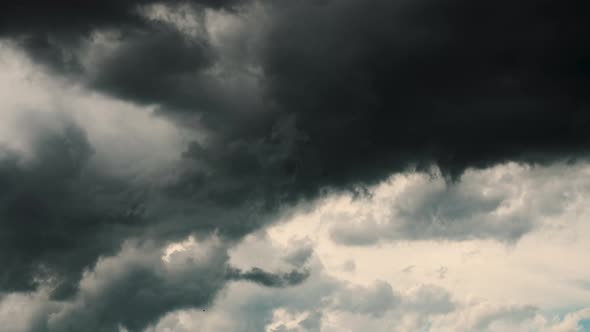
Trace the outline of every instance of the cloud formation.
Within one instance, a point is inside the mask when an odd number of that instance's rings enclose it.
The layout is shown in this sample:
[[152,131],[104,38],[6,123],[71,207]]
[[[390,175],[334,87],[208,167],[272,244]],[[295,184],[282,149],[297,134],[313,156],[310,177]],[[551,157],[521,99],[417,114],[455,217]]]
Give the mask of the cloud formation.
[[[541,226],[546,219],[560,215],[567,210],[572,201],[584,196],[584,191],[575,190],[575,183],[579,183],[580,174],[586,174],[584,166],[571,166],[555,165],[552,170],[511,163],[484,170],[471,170],[464,173],[457,183],[449,184],[440,176],[424,173],[399,174],[369,191],[371,195],[361,199],[341,198],[337,207],[324,208],[323,220],[331,225],[331,238],[336,242],[349,245],[371,245],[386,241],[425,240],[452,240],[493,239],[513,244],[526,234]],[[561,181],[555,180],[558,175]]]
[[[398,253],[400,246],[385,247],[376,255],[382,258],[378,265],[384,267],[382,273],[376,272],[370,258],[362,253],[367,249],[358,247],[352,249],[341,246],[336,251],[323,248],[324,235],[320,235],[311,245],[319,251],[310,258],[309,266],[311,273],[306,282],[290,288],[265,288],[249,283],[232,283],[206,312],[198,310],[181,310],[169,314],[146,331],[153,332],[199,330],[205,332],[222,330],[233,331],[283,331],[298,332],[321,331],[394,331],[398,332],[425,331],[439,332],[464,331],[541,331],[546,332],[583,331],[588,309],[563,309],[564,311],[548,311],[548,307],[531,305],[528,296],[512,289],[507,289],[505,294],[492,299],[481,293],[474,296],[460,286],[476,281],[464,272],[474,268],[465,266],[449,283],[434,276],[429,279],[414,275],[409,286],[397,276],[390,276],[392,270],[407,253]],[[258,250],[266,253],[265,262],[282,255],[287,248],[283,247],[291,237],[301,238],[297,225],[298,221],[293,220],[264,236],[250,236],[231,253],[242,257],[233,263],[249,264],[260,259]],[[534,282],[515,265],[503,266],[510,257],[524,250],[531,250],[532,260],[536,257],[535,247],[529,248],[514,247],[515,252],[497,251],[499,262],[491,259],[489,269],[508,269],[510,277],[487,274],[485,279],[478,279],[491,294],[505,288],[522,287],[515,281],[520,277],[525,277],[530,286],[542,292],[557,286],[561,274],[556,274],[547,285]],[[365,278],[332,267],[339,261],[350,256],[356,257],[363,267]],[[421,265],[436,264],[441,262],[429,262],[425,257],[439,250],[449,250],[445,245],[432,243],[421,250],[414,249],[412,253],[417,256],[416,263]],[[551,301],[560,308],[567,295],[560,291]],[[478,241],[474,244],[486,251],[485,241]],[[451,260],[451,255],[439,255],[444,262]],[[473,269],[472,273],[478,275],[488,272]],[[574,274],[587,272],[582,267]],[[516,265],[529,265],[519,260]]]
[[[47,292],[48,313],[62,306],[54,321],[39,321],[31,330],[80,328],[111,331],[121,326],[140,331],[169,311],[187,307],[209,306],[227,281],[247,281],[273,289],[300,285],[314,274],[305,268],[316,250],[305,243],[283,257],[293,272],[272,273],[257,267],[234,267],[227,264],[226,250],[211,253],[206,269],[188,264],[178,273],[168,274],[155,252],[192,234],[199,240],[217,235],[228,248],[266,226],[298,203],[310,204],[327,193],[351,190],[363,201],[371,186],[408,169],[422,172],[437,168],[442,178],[428,181],[423,173],[396,178],[403,183],[381,210],[340,215],[346,222],[331,225],[331,239],[340,244],[369,245],[396,240],[453,240],[493,239],[513,243],[540,226],[535,217],[557,215],[565,209],[564,186],[554,186],[521,174],[524,180],[477,171],[503,163],[542,164],[586,161],[590,139],[587,84],[589,70],[587,3],[544,1],[395,1],[329,0],[325,1],[207,0],[177,1],[6,1],[0,5],[0,40],[3,60],[16,54],[31,61],[23,64],[1,60],[0,65],[47,75],[56,86],[34,90],[50,90],[48,100],[22,91],[0,101],[3,119],[16,111],[29,125],[0,132],[0,292]],[[354,314],[386,315],[404,301],[386,284],[349,290],[334,283],[340,292],[331,308]],[[114,118],[100,129],[91,117],[78,116],[95,108],[117,108],[138,111],[124,121],[145,124],[149,129],[130,132]],[[39,83],[36,76],[16,75],[2,85],[15,90]],[[124,246],[130,241],[152,243],[153,249],[137,253]],[[316,309],[303,319],[311,330],[322,319]],[[527,308],[515,310],[517,319],[531,315]],[[446,297],[424,293],[434,303]],[[530,202],[527,195],[535,190],[539,202]],[[151,154],[150,163],[135,159]],[[103,309],[120,306],[120,314]],[[346,270],[354,273],[354,261]]]
[[[584,87],[587,57],[583,38],[575,38],[587,29],[582,13],[587,5],[580,1],[564,4],[547,1],[525,1],[515,5],[505,1],[483,4],[462,1],[437,3],[428,0],[367,3],[355,0],[318,2],[310,1],[270,3],[263,1],[242,4],[219,20],[234,21],[243,31],[225,30],[222,48],[214,42],[215,24],[207,20],[202,8],[208,7],[208,13],[233,4],[224,2],[193,2],[194,19],[204,27],[204,32],[191,38],[169,24],[133,14],[132,7],[152,4],[144,1],[121,5],[97,1],[98,10],[90,11],[71,5],[47,10],[40,22],[59,18],[62,13],[100,23],[82,29],[75,21],[64,20],[64,29],[80,38],[88,38],[88,31],[100,31],[102,22],[110,23],[125,35],[115,38],[113,48],[82,71],[81,80],[100,90],[134,101],[156,103],[175,113],[180,109],[202,114],[201,123],[219,134],[222,140],[243,141],[250,145],[269,137],[278,118],[294,115],[298,130],[306,143],[298,143],[298,152],[289,151],[301,190],[312,190],[315,185],[343,185],[379,179],[391,172],[415,164],[422,166],[437,164],[445,174],[458,177],[466,167],[480,167],[510,160],[537,162],[584,157],[586,153],[588,116]],[[32,23],[23,26],[7,20],[13,31],[32,34],[43,31]],[[73,61],[84,63],[76,46],[71,52]],[[250,81],[242,75],[254,68],[260,73]],[[37,8],[32,4],[6,8],[5,13],[22,8]],[[247,21],[253,16],[263,27],[254,29]],[[257,96],[247,97],[234,90],[236,86]],[[138,30],[125,28],[137,20],[143,23]],[[222,76],[237,82],[233,89]],[[43,56],[43,52],[32,49],[29,54]],[[176,2],[167,2],[170,8],[179,8]]]

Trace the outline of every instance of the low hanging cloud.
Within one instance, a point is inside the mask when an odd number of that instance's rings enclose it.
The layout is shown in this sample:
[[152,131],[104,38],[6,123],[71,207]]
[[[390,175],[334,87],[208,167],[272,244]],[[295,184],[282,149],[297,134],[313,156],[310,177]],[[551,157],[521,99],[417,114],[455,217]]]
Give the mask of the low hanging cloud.
[[544,226],[547,220],[561,215],[567,211],[569,205],[587,195],[584,183],[580,188],[580,181],[588,171],[585,165],[572,166],[558,165],[548,168],[533,167],[511,163],[484,170],[472,170],[465,173],[457,183],[449,184],[441,178],[425,173],[413,173],[393,176],[387,181],[373,188],[369,197],[353,200],[343,197],[341,202],[342,212],[337,209],[325,209],[322,219],[330,225],[331,238],[340,244],[353,245],[370,245],[385,241],[430,240],[454,240],[493,239],[513,244],[526,234]]
[[75,330],[100,331],[119,331],[121,327],[131,331],[142,331],[150,325],[155,323],[169,311],[195,307],[208,308],[212,305],[217,293],[223,289],[228,281],[246,281],[270,287],[281,288],[293,286],[302,283],[308,277],[308,273],[295,270],[284,274],[276,274],[257,268],[242,273],[228,264],[227,245],[216,237],[205,241],[184,246],[181,250],[169,254],[166,260],[162,260],[162,250],[153,243],[126,242],[120,252],[113,256],[101,258],[92,269],[86,271],[80,281],[78,293],[68,300],[53,300],[49,295],[51,284],[47,283],[33,296],[21,300],[37,303],[30,310],[29,317],[18,317],[28,326],[19,330],[57,332]]
[[[235,206],[229,214],[220,203],[212,203],[200,192],[201,199],[189,193],[177,192],[187,165],[183,165],[181,155],[186,143],[182,139],[183,132],[153,116],[151,108],[143,108],[116,101],[52,79],[28,62],[15,60],[19,54],[4,44],[1,57],[7,66],[8,81],[1,80],[3,85],[20,87],[19,93],[4,95],[3,128],[14,129],[3,131],[0,158],[1,205],[2,269],[0,290],[4,293],[33,291],[48,284],[51,300],[73,299],[80,290],[84,272],[95,264],[99,258],[116,255],[125,241],[138,238],[151,241],[161,246],[195,232],[206,234],[217,232],[230,238],[235,238],[264,223],[266,217],[261,215],[262,209],[243,203],[243,209]],[[306,272],[292,271],[279,276],[257,268],[241,273],[228,273],[222,281],[247,279],[271,287],[286,287],[306,280]],[[168,150],[152,152],[147,145]],[[252,225],[242,225],[248,218],[252,219]],[[97,110],[101,112],[99,122]]]
[[[0,292],[33,292],[50,283],[50,301],[70,301],[63,320],[46,324],[90,324],[88,329],[116,330],[120,324],[139,331],[172,309],[207,306],[229,279],[247,280],[270,288],[298,285],[309,277],[307,270],[273,274],[257,268],[235,269],[223,277],[204,275],[200,282],[208,291],[178,293],[176,281],[144,267],[155,263],[155,255],[145,255],[119,286],[113,269],[105,272],[106,285],[127,289],[126,300],[144,303],[142,287],[154,289],[165,300],[141,312],[102,317],[102,307],[121,302],[108,287],[89,295],[87,271],[96,266],[95,276],[116,256],[126,257],[124,243],[131,240],[152,242],[157,249],[192,234],[203,239],[215,234],[230,246],[275,221],[281,212],[301,202],[312,202],[327,193],[354,190],[360,193],[392,175],[411,170],[422,172],[437,166],[442,178],[428,181],[422,174],[393,178],[400,188],[379,211],[365,210],[333,217],[347,219],[331,229],[332,239],[339,243],[363,245],[400,240],[447,240],[492,239],[513,243],[538,227],[538,216],[549,216],[565,208],[559,194],[569,182],[558,185],[531,183],[521,168],[509,166],[523,179],[496,175],[495,165],[513,162],[529,165],[587,161],[589,141],[588,64],[586,2],[533,1],[477,3],[465,0],[449,2],[419,1],[269,1],[263,0],[191,1],[69,1],[9,1],[0,5],[0,45],[30,62],[1,61],[0,65],[44,74],[57,83],[47,99],[21,92],[0,101],[3,113],[31,114],[38,125],[3,131],[0,158]],[[96,107],[146,110],[146,114],[125,118],[127,122],[145,121],[150,129],[129,134],[114,116],[100,131],[91,118],[71,115],[90,112],[84,105]],[[289,263],[297,268],[306,265],[314,250],[306,249],[289,256]],[[39,84],[35,76],[20,75],[20,85],[2,82],[7,89]],[[130,154],[133,144],[112,138],[141,136]],[[537,190],[541,195],[538,202],[531,202],[526,195]],[[46,110],[57,117],[37,115]]]
[[[91,87],[131,101],[161,105],[163,113],[175,118],[181,113],[198,114],[199,123],[214,132],[224,144],[247,144],[251,152],[242,159],[254,158],[259,142],[269,140],[278,121],[294,116],[301,141],[295,150],[284,150],[291,165],[280,171],[283,176],[297,175],[297,185],[289,189],[312,194],[317,186],[346,186],[350,184],[377,181],[393,172],[415,164],[423,168],[436,163],[445,175],[457,178],[467,167],[482,167],[509,160],[533,162],[584,158],[586,154],[588,117],[584,86],[587,60],[583,38],[573,38],[587,29],[582,13],[587,6],[581,1],[565,4],[548,1],[525,1],[515,5],[507,1],[473,5],[469,0],[451,4],[428,1],[366,3],[356,0],[320,2],[310,1],[269,3],[265,1],[227,2],[187,2],[196,22],[204,26],[204,32],[195,36],[186,35],[172,24],[137,14],[133,7],[153,5],[149,0],[116,5],[101,2],[95,12],[59,2],[38,21],[32,16],[29,24],[6,20],[7,38],[17,33],[35,35],[43,31],[41,22],[58,20],[62,12],[97,23],[80,25],[78,20],[58,22],[54,35],[70,34],[93,45],[88,33],[110,27],[123,34],[109,38],[115,45],[80,73],[77,79]],[[57,42],[74,62],[83,63],[82,46],[72,46]],[[13,17],[25,8],[36,8],[32,2],[28,5],[9,5],[4,12]],[[238,25],[242,30],[216,28],[214,17]],[[164,2],[171,9],[180,7],[176,1]],[[44,52],[33,49],[28,54],[43,56]],[[256,73],[248,80],[247,72]],[[256,19],[261,26],[250,24]],[[256,172],[265,172],[259,165]]]
[[[290,288],[262,288],[252,283],[232,283],[206,312],[198,310],[181,310],[169,314],[146,330],[151,332],[199,330],[205,332],[222,330],[235,331],[287,331],[294,332],[321,331],[362,330],[408,332],[422,330],[442,332],[459,331],[515,331],[530,330],[547,332],[568,331],[577,331],[588,314],[588,309],[569,310],[567,314],[555,316],[534,305],[519,302],[524,300],[517,294],[498,302],[466,295],[454,287],[445,288],[438,285],[418,282],[411,287],[397,286],[395,281],[375,279],[351,281],[346,274],[323,266],[332,259],[314,254],[309,260],[310,276],[306,282]],[[255,251],[264,248],[270,257],[279,256],[284,252],[276,243],[276,233],[268,237],[250,237],[234,249],[242,256],[242,264],[259,259]],[[396,262],[385,259],[381,263],[390,267]],[[320,240],[313,246],[321,246]],[[357,247],[359,256],[362,249]],[[519,274],[517,270],[510,273]]]
[[[511,160],[538,163],[586,158],[587,104],[583,91],[585,54],[582,40],[570,37],[570,27],[585,28],[582,2],[559,6],[551,2],[526,1],[514,6],[506,2],[474,5],[468,1],[458,1],[454,6],[426,1],[365,3],[353,0],[347,1],[276,3],[261,1],[226,3],[189,2],[184,8],[204,31],[195,35],[186,34],[173,22],[139,14],[132,7],[149,7],[152,2],[137,2],[130,5],[104,5],[106,15],[95,18],[96,24],[82,29],[75,22],[63,22],[63,28],[48,32],[57,36],[72,34],[85,45],[70,45],[55,41],[81,69],[57,71],[93,89],[137,103],[160,105],[160,113],[182,124],[209,133],[208,140],[193,143],[184,155],[188,164],[199,164],[206,170],[191,168],[180,182],[186,187],[201,187],[215,201],[232,203],[253,197],[267,207],[316,196],[323,187],[347,188],[376,182],[414,165],[423,170],[436,163],[446,177],[457,179],[467,167],[479,168]],[[33,36],[44,30],[31,23],[24,27],[8,20],[6,39],[18,33]],[[162,5],[173,12],[183,6],[173,1]],[[28,55],[44,57],[43,52],[29,49]],[[46,20],[56,20],[57,11],[49,11]],[[242,30],[222,27],[237,24]],[[8,7],[8,13],[24,7]],[[70,5],[68,14],[79,9]],[[299,17],[307,17],[305,25]]]

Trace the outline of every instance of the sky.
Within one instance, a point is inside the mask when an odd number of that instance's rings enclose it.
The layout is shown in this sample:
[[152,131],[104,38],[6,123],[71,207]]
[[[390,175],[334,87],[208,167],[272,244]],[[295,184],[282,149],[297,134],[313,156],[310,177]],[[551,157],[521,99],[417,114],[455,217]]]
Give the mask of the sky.
[[355,332],[359,331],[430,332],[565,332],[590,331],[590,222],[590,47],[587,1],[353,0],[168,0],[43,1],[25,0],[0,3],[0,332]]

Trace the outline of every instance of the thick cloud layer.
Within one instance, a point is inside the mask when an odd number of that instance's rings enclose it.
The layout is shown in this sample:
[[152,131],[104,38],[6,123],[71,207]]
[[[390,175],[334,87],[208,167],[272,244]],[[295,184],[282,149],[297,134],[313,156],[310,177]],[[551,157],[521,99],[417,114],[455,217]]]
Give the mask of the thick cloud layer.
[[[299,286],[287,288],[262,288],[250,283],[232,283],[204,313],[200,310],[182,310],[171,313],[147,330],[151,332],[178,331],[287,331],[291,332],[340,331],[389,331],[402,332],[425,331],[440,332],[463,331],[537,331],[541,332],[582,331],[588,325],[587,290],[575,289],[569,294],[566,289],[571,283],[563,279],[563,266],[571,267],[569,278],[574,279],[589,275],[583,265],[571,266],[578,259],[567,255],[557,255],[569,261],[558,267],[553,259],[545,256],[545,246],[569,247],[566,251],[576,255],[586,255],[583,250],[572,249],[572,245],[587,248],[587,243],[583,237],[573,240],[569,234],[575,230],[581,232],[589,226],[584,221],[587,214],[575,209],[579,224],[569,220],[565,228],[549,229],[527,236],[529,245],[515,245],[508,250],[496,242],[475,240],[470,243],[450,243],[426,241],[392,245],[384,244],[378,248],[350,247],[336,244],[337,248],[329,248],[329,232],[318,232],[308,225],[318,223],[309,221],[312,217],[297,216],[283,224],[273,225],[262,235],[249,236],[230,253],[232,263],[242,266],[257,265],[259,260],[267,262],[265,268],[275,270],[284,263],[275,259],[300,246],[293,239],[315,238],[308,245],[315,249],[309,260],[310,277]],[[347,259],[354,259],[358,264],[358,271],[343,270],[339,264]],[[450,265],[445,279],[434,271],[442,265]],[[574,199],[570,202],[588,212],[586,205]],[[545,169],[547,177],[560,177],[553,170]],[[409,262],[417,264],[413,269],[400,270]],[[566,243],[557,240],[556,231],[567,238]],[[551,241],[534,245],[551,233]],[[573,293],[579,301],[576,306],[569,298]],[[477,292],[472,294],[474,283],[478,283]],[[554,270],[549,275],[536,272]],[[466,254],[474,247],[479,252]],[[570,218],[564,215],[559,220]],[[530,294],[542,293],[536,297]]]
[[76,282],[83,268],[92,263],[99,255],[114,254],[118,248],[112,245],[129,235],[128,231],[138,220],[140,209],[137,193],[129,183],[105,177],[87,167],[89,159],[93,153],[84,132],[74,126],[67,126],[52,132],[39,133],[34,149],[34,159],[26,162],[18,154],[9,152],[0,160],[1,204],[0,213],[2,221],[0,225],[1,232],[2,290],[29,290],[42,280],[54,277],[71,279],[66,281],[67,287]]
[[[180,161],[165,178],[148,181],[113,175],[99,167],[83,124],[71,123],[55,131],[39,130],[31,144],[30,161],[19,152],[4,148],[0,157],[0,261],[0,289],[4,291],[30,291],[47,282],[60,286],[52,294],[57,299],[75,296],[83,273],[101,257],[116,255],[126,239],[152,240],[160,246],[189,234],[208,235],[215,233],[231,243],[268,224],[279,209],[301,200],[317,198],[325,188],[354,189],[383,180],[392,173],[414,167],[424,170],[435,164],[446,178],[459,181],[466,168],[480,168],[507,161],[538,163],[587,158],[590,136],[587,87],[589,63],[587,2],[521,1],[364,1],[360,0],[296,1],[108,1],[9,1],[0,5],[0,36],[25,51],[31,59],[72,84],[138,105],[156,107],[159,115],[190,135]],[[535,226],[517,216],[503,224],[495,216],[478,220],[499,210],[502,197],[481,195],[477,188],[452,187],[447,190],[419,191],[416,204],[396,207],[404,238],[464,239],[474,237],[516,240]],[[248,280],[265,286],[284,287],[304,281],[307,271],[273,275],[258,269],[234,270],[226,278]],[[359,230],[345,225],[333,229],[333,238],[344,243],[369,244],[396,237],[389,227]],[[130,317],[115,317],[110,328],[121,322],[140,330],[147,321],[124,321]],[[441,231],[434,222],[439,218],[460,221]],[[304,263],[309,255],[304,253],[292,261]],[[179,301],[183,307],[208,302],[202,302]],[[226,279],[211,287],[217,290]],[[164,305],[154,315],[167,311]],[[480,221],[480,227],[466,227]]]
[[47,289],[43,288],[34,295],[34,306],[25,309],[31,317],[14,317],[24,320],[23,325],[30,325],[26,330],[49,332],[64,332],[73,330],[114,332],[124,328],[130,331],[142,331],[149,325],[155,323],[169,311],[197,307],[207,308],[211,306],[217,294],[228,280],[237,281],[252,281],[259,284],[278,288],[292,286],[302,283],[310,274],[296,271],[284,274],[274,274],[255,267],[251,272],[240,273],[238,269],[228,266],[227,246],[218,239],[214,238],[198,243],[187,244],[181,250],[171,253],[163,261],[161,249],[151,243],[126,242],[118,254],[110,257],[101,258],[93,267],[85,272],[76,295],[68,300],[54,300],[47,296]]
[[[585,84],[587,76],[586,21],[582,14],[587,5],[579,0],[565,5],[549,1],[499,2],[474,4],[470,1],[380,1],[376,3],[348,0],[340,1],[259,2],[238,7],[228,15],[242,22],[253,16],[260,19],[261,29],[243,23],[244,31],[234,32],[233,47],[216,48],[210,29],[191,37],[162,22],[141,15],[119,17],[113,13],[129,13],[131,5],[104,5],[105,13],[97,21],[111,23],[121,34],[112,51],[86,66],[78,48],[54,41],[69,54],[70,61],[82,67],[80,79],[100,90],[137,102],[161,104],[164,112],[190,111],[199,114],[199,124],[214,133],[215,142],[201,150],[218,155],[205,161],[213,168],[221,168],[229,162],[237,166],[222,177],[241,177],[245,171],[256,178],[277,172],[280,177],[294,177],[294,185],[280,192],[314,193],[319,186],[340,186],[378,180],[392,172],[414,165],[422,167],[437,163],[446,175],[457,177],[467,167],[480,167],[508,160],[537,162],[585,157],[586,153],[588,117]],[[269,170],[264,163],[275,128],[286,119],[294,119],[294,130],[280,139],[294,141],[294,147],[280,146],[284,166]],[[66,24],[67,32],[86,39],[91,29]],[[242,74],[250,68],[258,68],[260,75],[248,81]],[[30,31],[16,24],[5,23],[21,33],[38,34],[42,29]],[[249,92],[249,96],[240,93],[218,74],[236,80],[237,88]],[[143,23],[139,28],[125,29],[132,16]],[[202,10],[193,8],[196,20],[205,20]],[[244,146],[242,154],[232,151],[236,145]],[[43,52],[31,49],[32,56],[43,56]],[[77,10],[77,6],[67,6],[69,13]],[[49,11],[49,20],[59,12]]]
[[352,1],[306,1],[282,3],[275,6],[274,22],[264,57],[268,88],[282,106],[297,114],[298,124],[309,139],[309,149],[321,156],[316,167],[322,168],[325,179],[336,181],[352,181],[379,175],[411,162],[436,163],[449,175],[458,175],[467,167],[479,167],[508,159],[542,162],[556,158],[573,158],[587,151],[588,104],[586,87],[588,54],[584,36],[589,29],[583,15],[588,5],[580,0],[561,5],[552,1],[489,2],[455,1],[386,1],[372,2]]
[[[139,7],[160,2],[156,0],[137,0],[127,1],[103,0],[95,0],[82,3],[77,1],[67,0],[54,1],[50,3],[43,1],[29,0],[25,1],[11,1],[3,2],[0,8],[2,15],[1,31],[6,34],[33,33],[54,32],[80,36],[94,29],[104,27],[131,26],[140,22],[138,11]],[[224,0],[191,0],[185,2],[215,8],[222,8],[230,6],[240,1]],[[170,4],[177,4],[184,1],[165,1]]]

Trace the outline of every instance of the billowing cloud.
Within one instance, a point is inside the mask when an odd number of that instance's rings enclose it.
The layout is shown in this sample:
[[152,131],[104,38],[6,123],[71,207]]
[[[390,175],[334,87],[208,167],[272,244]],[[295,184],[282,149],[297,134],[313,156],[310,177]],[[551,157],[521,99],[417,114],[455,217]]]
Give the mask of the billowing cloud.
[[[104,1],[95,1],[85,4],[78,3],[65,0],[66,1],[56,1],[50,4],[42,1],[4,2],[1,7],[3,14],[2,32],[8,34],[22,32],[29,32],[34,33],[46,31],[69,32],[73,34],[83,34],[91,29],[105,25],[115,25],[132,23],[137,19],[136,12],[139,6],[153,4],[158,2],[151,0],[142,0],[122,2],[108,0]],[[228,7],[238,2],[219,0],[208,1],[204,0],[192,1],[192,3],[214,8]],[[171,3],[179,3],[176,1],[167,1]]]
[[[432,275],[430,281],[414,276],[409,285],[396,275],[392,277],[390,272],[405,253],[395,254],[395,248],[384,248],[379,254],[382,259],[378,264],[385,266],[385,273],[376,272],[369,263],[364,269],[367,279],[357,279],[346,272],[325,265],[333,265],[340,251],[322,249],[322,241],[330,239],[320,237],[311,244],[320,251],[311,257],[308,266],[311,272],[306,282],[289,288],[262,288],[258,285],[249,283],[234,283],[218,296],[213,305],[204,312],[200,310],[180,310],[167,315],[147,330],[151,332],[199,330],[205,332],[221,330],[234,331],[300,332],[319,331],[360,331],[364,330],[405,332],[416,331],[448,332],[453,331],[521,331],[525,330],[549,332],[566,331],[584,331],[584,320],[588,318],[588,310],[583,307],[579,309],[562,308],[566,293],[557,294],[551,305],[536,306],[527,301],[528,295],[512,291],[513,287],[521,287],[516,281],[521,276],[527,277],[523,270],[507,267],[514,280],[501,276],[490,274],[479,280],[489,287],[489,294],[506,287],[506,294],[492,299],[483,293],[474,294],[456,285],[474,282],[480,271],[475,270],[473,276],[465,273],[455,276],[455,281],[448,283]],[[238,254],[240,263],[247,265],[259,259],[257,251],[264,247],[269,256],[264,259],[281,257],[288,244],[298,247],[289,238],[302,238],[295,228],[296,220],[272,228],[278,228],[265,236],[249,237],[235,248],[230,255]],[[490,260],[490,268],[503,269],[502,265],[509,256],[531,249],[516,245],[514,254],[503,250],[493,254],[501,261]],[[553,275],[549,286],[535,282],[531,286],[539,291],[548,291],[558,283],[559,275]],[[414,249],[415,254],[422,260],[416,262],[421,265],[436,264],[425,259],[430,253]],[[370,260],[361,253],[366,248],[356,247],[352,253],[360,259]],[[430,251],[440,250],[444,245],[430,243]],[[474,268],[472,264],[466,263],[462,271]],[[530,266],[531,258],[518,264]],[[482,248],[486,241],[478,241]]]
[[[115,255],[126,240],[138,238],[154,242],[156,246],[162,246],[169,241],[185,237],[192,232],[210,233],[219,230],[225,235],[236,229],[237,236],[263,223],[264,217],[258,220],[257,209],[244,204],[244,209],[235,207],[230,215],[218,205],[176,191],[184,168],[182,156],[187,141],[202,138],[204,134],[184,131],[153,115],[153,108],[137,106],[110,98],[52,78],[28,62],[18,58],[19,53],[2,45],[2,62],[7,74],[0,82],[2,86],[19,88],[15,94],[3,89],[2,128],[0,162],[0,202],[2,249],[1,260],[3,265],[0,288],[2,292],[28,292],[49,284],[51,299],[66,299],[76,295],[84,271],[93,266],[100,257]],[[307,273],[288,270],[281,276],[257,269],[225,276],[224,282],[230,279],[250,279],[269,286],[282,287],[305,280]],[[257,222],[245,227],[239,223],[247,217]]]
[[[33,303],[26,313],[22,314],[20,327],[15,324],[14,331],[37,331],[58,332],[74,330],[103,331],[119,331],[120,327],[132,331],[142,331],[151,324],[155,323],[170,310],[198,307],[206,308],[211,306],[217,294],[225,285],[227,281],[250,281],[264,286],[277,287],[287,287],[302,283],[309,274],[295,270],[284,274],[276,274],[254,267],[249,271],[241,273],[228,264],[227,246],[218,238],[212,238],[201,242],[192,242],[162,258],[163,251],[153,243],[126,242],[116,255],[101,258],[92,268],[85,271],[76,294],[67,300],[55,300],[50,297],[51,283],[45,282],[35,294],[29,297],[9,297],[3,300],[8,305],[14,305],[20,301]],[[11,317],[1,318],[10,323]]]
[[[545,162],[557,159],[573,159],[585,156],[587,139],[584,85],[586,74],[584,41],[571,34],[586,29],[585,18],[580,16],[586,5],[578,1],[562,5],[547,1],[523,1],[516,6],[506,1],[475,5],[468,1],[438,4],[427,0],[368,3],[351,0],[341,1],[278,3],[255,1],[237,4],[230,2],[188,2],[198,6],[186,9],[204,32],[191,37],[173,25],[174,19],[156,19],[158,15],[132,15],[134,6],[150,7],[150,0],[114,5],[109,2],[97,2],[95,10],[65,4],[48,6],[35,3],[9,6],[5,13],[45,9],[42,19],[4,23],[23,33],[46,21],[57,20],[65,13],[77,19],[59,21],[66,31],[85,38],[87,47],[95,42],[87,33],[104,31],[104,25],[111,22],[118,31],[104,37],[112,47],[93,51],[94,61],[84,61],[83,46],[72,47],[56,41],[82,69],[78,79],[93,87],[129,100],[158,104],[175,114],[180,109],[199,114],[201,123],[218,133],[226,144],[241,142],[253,148],[243,161],[256,157],[256,146],[271,135],[273,126],[280,118],[293,116],[304,143],[300,142],[296,151],[287,151],[291,165],[280,173],[285,176],[297,174],[297,185],[289,189],[308,192],[320,185],[344,185],[378,180],[392,172],[413,165],[424,167],[436,163],[446,175],[459,176],[466,167],[480,167],[510,160]],[[178,3],[170,0],[163,8],[181,8]],[[29,54],[44,56],[44,52],[32,48]]]
[[588,171],[585,164],[574,166],[556,165],[551,168],[533,167],[511,163],[484,170],[472,170],[465,172],[457,183],[450,184],[439,176],[426,173],[399,174],[369,191],[370,195],[364,198],[340,197],[337,207],[327,205],[322,219],[331,224],[331,237],[336,242],[352,245],[370,245],[385,241],[422,240],[426,239],[445,240],[468,240],[476,238],[490,238],[509,243],[513,243],[548,219],[563,214],[573,202],[587,195],[586,190],[579,187]]
[[[492,329],[532,322],[553,328],[570,320],[542,324],[536,301],[485,307],[479,317],[470,311],[480,307],[455,300],[446,289],[422,285],[413,294],[381,277],[359,286],[326,273],[315,256],[324,249],[316,244],[319,236],[339,250],[368,249],[394,244],[446,243],[450,246],[495,241],[514,246],[549,229],[565,228],[587,193],[585,179],[589,144],[587,19],[585,2],[523,1],[472,2],[326,0],[278,1],[257,0],[111,1],[6,1],[0,5],[0,83],[0,288],[9,303],[34,302],[24,324],[6,323],[11,329],[36,331],[104,330],[157,328],[159,318],[174,310],[211,307],[221,293],[248,286],[252,293],[263,292],[251,310],[235,317],[254,316],[250,330],[270,329],[280,331],[357,329],[378,331],[400,321],[399,329],[411,330],[436,316],[470,312],[457,329]],[[259,262],[247,265],[248,253],[240,245],[282,218],[315,219],[314,232],[287,244],[277,253],[251,243]],[[197,242],[216,237],[221,243],[200,262],[187,261],[176,267],[174,250],[162,261],[162,249],[189,236]],[[426,268],[416,261],[395,268],[408,278],[422,272],[442,283],[455,281],[457,265],[442,263]],[[364,263],[353,256],[327,263],[348,277],[364,273]],[[292,289],[307,287],[314,296],[315,306]],[[576,301],[585,290],[559,289]]]

